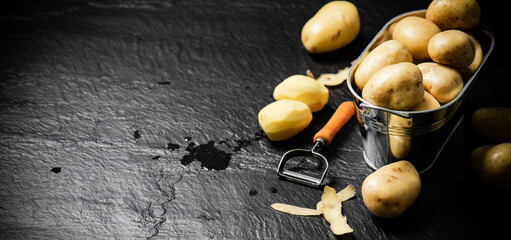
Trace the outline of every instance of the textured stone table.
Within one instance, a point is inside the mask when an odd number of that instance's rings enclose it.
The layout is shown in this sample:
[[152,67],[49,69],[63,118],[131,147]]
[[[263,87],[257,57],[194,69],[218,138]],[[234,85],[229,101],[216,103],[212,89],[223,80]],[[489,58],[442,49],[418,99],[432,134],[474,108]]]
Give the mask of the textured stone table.
[[[353,1],[360,11],[362,24],[361,31],[355,42],[340,51],[319,55],[308,54],[301,45],[300,36],[301,26],[327,1],[212,1],[115,0],[107,1],[3,1],[0,7],[0,239],[334,239],[326,221],[319,217],[299,217],[276,212],[268,206],[278,201],[311,208],[320,198],[323,191],[278,179],[276,169],[279,158],[286,150],[298,147],[310,148],[312,135],[323,126],[339,103],[352,99],[345,83],[330,89],[330,101],[322,111],[315,113],[312,125],[294,139],[279,143],[270,142],[258,126],[256,113],[272,100],[271,91],[281,81],[292,74],[335,72],[355,59],[384,24],[399,13],[428,7],[428,1]],[[362,181],[371,172],[362,159],[361,139],[356,122],[351,120],[324,153],[331,163],[327,183],[339,190],[350,183],[355,186],[358,195],[344,204],[343,211],[354,231],[343,239],[463,239],[484,238],[507,232],[509,220],[509,199],[484,187],[471,171],[466,158],[478,143],[465,122],[456,133],[435,166],[422,176],[423,186],[419,199],[404,215],[392,220],[377,219],[365,208],[360,193]],[[482,3],[482,19],[497,37],[495,51],[480,74],[481,80],[467,101],[467,115],[478,106],[511,106],[503,75],[506,68],[497,67],[506,44],[497,25],[497,7]]]

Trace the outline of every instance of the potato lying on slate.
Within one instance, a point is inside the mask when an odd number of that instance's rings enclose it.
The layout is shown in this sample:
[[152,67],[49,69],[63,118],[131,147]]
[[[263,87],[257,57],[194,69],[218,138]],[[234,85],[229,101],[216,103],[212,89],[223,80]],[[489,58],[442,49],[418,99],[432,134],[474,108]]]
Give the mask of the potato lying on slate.
[[362,92],[363,99],[375,105],[386,108],[397,110],[408,110],[418,104],[423,98],[424,90],[422,76],[420,69],[415,64],[407,62],[403,62],[384,67],[374,74],[367,83]]
[[473,151],[470,156],[470,163],[475,172],[485,184],[496,189],[511,190],[511,143],[500,143],[502,144],[483,146],[478,148]]
[[309,107],[304,103],[299,101],[283,99],[269,104],[258,112],[258,120],[261,127],[270,140],[275,141],[282,141],[291,138],[299,133],[309,125],[312,119],[312,113]]
[[329,97],[329,90],[322,84],[316,80],[310,77],[302,75],[294,75],[287,78],[275,87],[273,94],[274,99],[277,100],[288,99],[300,101],[308,105],[313,113],[322,109],[328,101]]
[[342,48],[352,42],[358,34],[360,29],[360,19],[358,11],[355,5],[347,1],[331,1],[323,6],[304,26],[301,33],[301,39],[304,46],[310,53],[323,53]]
[[475,133],[487,142],[494,143],[511,142],[511,108],[501,107],[484,107],[476,110],[473,114],[471,118],[471,126]]
[[395,162],[382,167],[368,176],[364,181],[362,185],[362,195],[364,203],[369,210],[375,215],[382,218],[392,218],[400,215],[414,203],[420,193],[421,185],[421,181],[418,173],[414,166],[408,161],[403,160],[401,161]]

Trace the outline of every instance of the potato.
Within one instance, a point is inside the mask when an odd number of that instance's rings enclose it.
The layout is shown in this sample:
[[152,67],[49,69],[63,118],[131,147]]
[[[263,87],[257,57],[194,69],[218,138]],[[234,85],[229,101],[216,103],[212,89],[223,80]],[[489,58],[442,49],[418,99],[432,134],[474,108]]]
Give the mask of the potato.
[[362,92],[363,99],[375,105],[396,110],[407,110],[418,104],[423,99],[424,90],[421,71],[419,69],[415,64],[407,62],[403,62],[384,67],[374,74],[367,83]]
[[461,76],[456,69],[452,68],[448,66],[432,62],[425,62],[417,65],[421,72],[422,72],[424,89],[437,99],[439,103],[444,104],[449,102],[455,98],[462,91],[464,84]]
[[362,195],[364,203],[369,210],[375,215],[382,218],[392,218],[400,215],[414,203],[420,193],[421,185],[421,181],[418,173],[414,166],[409,161],[403,160],[382,167],[368,176],[367,176],[362,185]]
[[472,115],[470,124],[472,128],[476,134],[486,141],[493,143],[511,142],[511,108],[499,107],[486,107],[477,109]]
[[401,62],[412,62],[412,56],[410,52],[406,46],[402,42],[395,40],[389,40],[382,43],[375,48],[365,56],[356,71],[354,76],[354,80],[356,84],[359,89],[363,90],[368,80],[379,70],[386,66]]
[[483,146],[478,148],[473,151],[470,156],[470,163],[475,172],[482,181],[489,186],[496,189],[511,190],[511,143],[500,143],[502,144]]
[[482,62],[483,56],[483,51],[481,46],[477,39],[472,35],[467,33],[467,35],[474,45],[475,49],[475,54],[474,59],[470,65],[464,68],[457,69],[465,82],[474,74]]
[[300,101],[308,105],[312,112],[318,111],[322,109],[328,101],[329,97],[329,91],[324,85],[312,78],[307,76],[301,75],[294,75],[287,78],[275,87],[273,94],[274,99],[277,100],[287,99]]
[[449,65],[458,68],[464,68],[468,66],[473,62],[475,55],[475,46],[467,35],[467,34],[461,31],[457,30],[446,30],[435,35],[431,38],[428,44],[428,52],[432,60],[438,63],[443,64]]
[[399,21],[396,25],[393,31],[392,39],[398,40],[405,44],[408,48],[412,55],[414,59],[421,60],[425,60],[429,59],[428,48],[428,44],[431,38],[436,34],[441,32],[440,28],[430,21],[424,18],[416,16],[409,16]]
[[355,5],[347,1],[333,1],[324,5],[304,26],[301,33],[301,39],[306,50],[312,53],[321,53],[328,52],[342,48],[352,42],[358,34],[360,30],[360,19],[358,11]]
[[299,101],[286,99],[273,102],[261,109],[258,115],[259,124],[270,140],[275,141],[280,141],[288,139],[298,134],[309,125],[312,119],[312,113],[310,109],[306,104]]
[[443,30],[452,29],[461,29],[466,30],[474,28],[479,24],[480,18],[480,7],[476,0],[433,0],[428,7],[426,13],[426,18],[434,23],[438,26]]
[[423,97],[422,101],[421,101],[416,105],[412,108],[411,107],[410,111],[422,111],[434,109],[440,107],[440,105],[436,98],[426,91],[425,90]]

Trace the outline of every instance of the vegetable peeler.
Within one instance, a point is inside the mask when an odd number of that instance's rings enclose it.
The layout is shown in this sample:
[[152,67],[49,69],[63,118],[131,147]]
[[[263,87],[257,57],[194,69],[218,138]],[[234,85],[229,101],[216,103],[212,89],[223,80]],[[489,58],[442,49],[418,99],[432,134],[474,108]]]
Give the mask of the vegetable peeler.
[[[328,146],[337,133],[351,118],[355,112],[355,105],[350,101],[346,101],[340,105],[323,128],[314,135],[313,139],[314,145],[310,150],[304,149],[295,149],[287,151],[281,158],[277,170],[279,177],[289,180],[316,187],[321,185],[327,173],[329,165],[327,160],[324,156],[320,154],[320,151]],[[298,157],[310,157],[319,159],[319,161],[323,163],[325,167],[320,177],[311,176],[284,168],[286,163],[290,159]]]

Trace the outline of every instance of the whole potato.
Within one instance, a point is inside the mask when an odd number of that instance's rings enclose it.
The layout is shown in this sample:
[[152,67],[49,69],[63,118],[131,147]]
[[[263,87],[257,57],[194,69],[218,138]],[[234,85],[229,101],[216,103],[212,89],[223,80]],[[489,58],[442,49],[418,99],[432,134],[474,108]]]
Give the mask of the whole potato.
[[382,167],[368,176],[363,182],[362,187],[362,195],[364,203],[369,210],[375,215],[382,218],[392,218],[400,215],[414,203],[420,193],[421,185],[421,181],[418,173],[414,166],[409,161],[403,160]]
[[367,83],[362,92],[363,99],[375,105],[386,108],[397,110],[407,110],[418,104],[423,99],[424,90],[421,71],[415,64],[406,62],[399,63],[387,66],[381,69],[372,76]]
[[361,63],[357,69],[355,73],[354,78],[355,83],[359,89],[363,90],[367,82],[377,71],[386,66],[401,62],[412,62],[412,55],[407,47],[402,42],[395,40],[389,40],[382,43],[375,48],[366,55],[363,59]]
[[493,143],[511,142],[511,108],[499,107],[484,107],[476,110],[472,115],[470,124],[475,133],[486,141]]
[[300,101],[308,105],[313,113],[322,109],[328,101],[329,97],[329,90],[322,84],[316,80],[310,77],[302,75],[294,75],[287,78],[274,88],[273,97],[277,100],[288,99]]
[[449,65],[458,68],[464,68],[468,66],[473,62],[475,55],[475,46],[467,35],[467,34],[461,31],[457,30],[447,30],[442,32],[438,33],[431,38],[428,44],[428,53],[432,60],[438,63],[443,64]]
[[355,5],[347,1],[333,1],[324,5],[304,26],[301,33],[301,39],[304,46],[310,53],[321,53],[328,52],[342,48],[352,42],[358,34],[360,29],[360,19],[358,11]]
[[299,101],[283,99],[269,104],[258,112],[258,120],[261,127],[270,140],[275,141],[280,141],[288,139],[298,134],[309,125],[312,119],[312,113],[310,109],[306,104]]
[[456,69],[443,65],[437,63],[429,62],[425,62],[417,65],[422,72],[424,89],[437,99],[439,103],[444,104],[449,102],[458,96],[458,94],[462,91],[464,84],[461,76]]
[[423,97],[422,101],[421,101],[416,105],[412,108],[411,107],[410,111],[422,111],[429,110],[433,109],[438,108],[441,106],[435,97],[432,96],[429,92],[425,91]]
[[480,18],[480,7],[476,0],[433,0],[428,7],[426,13],[426,18],[434,23],[439,26],[442,30],[453,29],[461,29],[466,30],[474,28],[479,24]]
[[475,54],[474,59],[470,65],[464,68],[457,69],[465,82],[474,74],[482,62],[483,56],[483,51],[481,46],[477,39],[472,35],[467,33],[467,35],[474,45],[475,49]]
[[409,16],[399,21],[396,25],[393,31],[392,35],[393,39],[398,40],[406,45],[411,53],[414,59],[420,60],[424,60],[429,59],[428,48],[428,44],[431,38],[437,33],[441,32],[440,28],[430,21],[424,18],[416,16]]
[[483,146],[478,148],[473,151],[470,156],[470,163],[475,172],[481,179],[484,183],[493,188],[500,189],[511,189],[511,143],[500,143],[502,144]]

